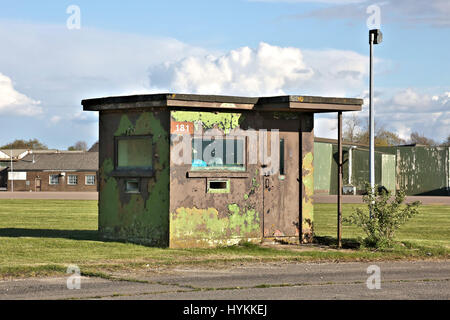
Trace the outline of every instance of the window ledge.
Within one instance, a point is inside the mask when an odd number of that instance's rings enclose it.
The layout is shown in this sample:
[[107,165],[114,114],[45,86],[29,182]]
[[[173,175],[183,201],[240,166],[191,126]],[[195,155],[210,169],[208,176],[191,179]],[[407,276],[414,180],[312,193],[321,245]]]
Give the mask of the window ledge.
[[187,177],[190,178],[247,178],[250,176],[249,172],[236,172],[214,171],[210,171],[204,170],[206,171],[188,171],[187,173]]
[[152,170],[115,170],[110,173],[110,176],[117,177],[153,177],[154,175],[154,171]]

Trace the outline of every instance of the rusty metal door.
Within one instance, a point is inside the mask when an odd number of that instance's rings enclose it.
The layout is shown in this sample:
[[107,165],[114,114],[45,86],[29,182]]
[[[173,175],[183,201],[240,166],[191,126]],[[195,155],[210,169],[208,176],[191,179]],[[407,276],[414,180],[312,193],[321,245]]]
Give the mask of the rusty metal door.
[[36,179],[35,182],[35,191],[38,192],[36,191],[41,191],[41,179]]
[[[299,131],[287,131],[279,132],[279,143],[277,147],[279,150],[279,162],[278,169],[273,172],[266,172],[263,178],[263,210],[264,208],[263,223],[264,237],[290,237],[299,236],[300,196],[299,156]],[[262,153],[265,155],[272,155],[271,150],[271,135],[272,133],[268,132],[268,138],[265,144],[268,152]],[[263,164],[263,168],[268,166]]]

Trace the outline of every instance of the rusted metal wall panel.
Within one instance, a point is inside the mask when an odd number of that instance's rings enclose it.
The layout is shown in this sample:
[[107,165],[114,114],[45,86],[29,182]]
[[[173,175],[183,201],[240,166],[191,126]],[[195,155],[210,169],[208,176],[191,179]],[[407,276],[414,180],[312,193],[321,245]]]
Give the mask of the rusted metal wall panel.
[[[157,246],[168,246],[169,218],[169,115],[168,111],[150,110],[143,112],[132,111],[120,112],[103,111],[100,113],[99,128],[99,223],[99,232],[103,238],[128,241]],[[115,166],[115,137],[132,137],[138,135],[147,135],[151,137],[153,153],[153,173],[137,174],[131,170],[125,170],[118,175]],[[125,190],[126,180],[135,179],[140,185],[138,192],[128,194]]]

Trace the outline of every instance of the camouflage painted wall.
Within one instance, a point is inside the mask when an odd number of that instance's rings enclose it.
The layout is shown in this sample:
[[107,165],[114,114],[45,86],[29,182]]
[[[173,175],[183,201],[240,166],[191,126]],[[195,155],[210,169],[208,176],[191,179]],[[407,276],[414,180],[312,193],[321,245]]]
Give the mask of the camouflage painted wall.
[[[99,128],[100,143],[99,176],[100,189],[99,194],[99,231],[104,238],[120,240],[124,240],[157,246],[168,246],[169,216],[169,115],[167,111],[150,110],[143,112],[108,112],[102,111],[100,115]],[[148,172],[144,174],[131,171],[118,172],[115,167],[115,137],[131,137],[140,135],[150,135],[151,142],[154,156],[153,161],[153,173]],[[139,183],[139,193],[129,193],[125,191],[125,182],[130,179],[135,180]]]
[[[187,151],[188,163],[176,164],[171,157],[170,176],[170,188],[171,192],[170,207],[170,247],[205,247],[219,245],[235,244],[242,240],[258,241],[261,237],[261,215],[262,209],[260,176],[256,165],[248,165],[247,174],[231,171],[224,175],[211,175],[204,171],[197,172],[196,177],[187,177],[187,172],[191,171],[192,156],[190,147]],[[209,129],[216,129],[221,134],[228,134],[232,129],[244,127],[247,114],[230,112],[225,113],[186,111],[171,111],[171,122],[186,123],[194,125],[196,130],[202,134]],[[224,192],[214,193],[208,192],[208,185],[209,181],[227,181],[228,185]],[[188,145],[192,145],[192,135],[184,135]],[[177,143],[183,143],[180,141],[171,142],[171,149],[174,153]],[[182,138],[183,135],[174,134],[172,138]]]
[[[252,111],[235,112],[175,111],[164,111],[160,109],[149,109],[144,112],[136,111],[100,111],[99,230],[103,238],[130,241],[154,246],[187,247],[202,247],[233,244],[242,241],[261,241],[264,233],[264,190],[261,163],[247,164],[243,171],[239,168],[225,171],[195,170],[192,165],[192,135],[180,133],[176,124],[191,124],[201,131],[213,129],[220,133],[230,134],[238,128],[246,131],[264,129],[280,129],[280,135],[287,139],[296,138],[285,145],[297,150],[286,151],[286,157],[288,174],[275,180],[280,184],[286,199],[276,203],[280,213],[279,226],[274,234],[266,235],[270,237],[294,238],[306,242],[311,241],[313,232],[313,115],[263,113]],[[117,170],[116,140],[145,135],[151,140],[153,154],[152,171]],[[189,138],[187,156],[191,158],[185,163],[178,163],[171,155],[181,141],[175,140],[184,136]],[[137,181],[139,188],[133,192],[126,192],[127,181]],[[211,182],[221,184],[223,189],[213,189]]]
[[[261,163],[247,164],[245,171],[236,170],[216,175],[206,170],[193,172],[191,164],[192,154],[188,154],[188,164],[175,163],[171,158],[170,175],[170,188],[171,192],[170,207],[170,247],[205,247],[209,246],[233,244],[243,240],[250,241],[262,241],[264,224],[263,205],[263,177],[260,173]],[[299,125],[299,119],[297,115],[290,114],[290,119],[280,119],[280,115],[272,113],[244,112],[219,112],[171,111],[172,126],[185,124],[194,127],[202,132],[209,129],[214,129],[218,132],[227,134],[238,128],[243,130],[280,128],[280,133],[290,131]],[[278,206],[286,202],[285,219],[279,223],[297,224],[297,232],[285,236],[292,236],[298,239],[299,233],[298,229],[300,212],[300,201],[296,201],[291,196],[291,200],[279,201]],[[312,195],[312,150],[308,150],[303,162],[305,175],[304,184],[304,191]],[[303,205],[304,215],[308,222],[303,226],[308,235],[312,235],[312,198],[306,197]],[[213,181],[227,181],[227,190],[219,193],[208,193],[208,182]],[[298,172],[299,161],[298,157],[294,164],[297,168],[297,174],[294,178],[297,190],[299,181]],[[171,151],[179,152],[178,145],[181,141],[171,143]],[[182,134],[173,134],[172,138],[181,139]],[[305,149],[312,148],[312,144],[305,144]],[[188,134],[185,139],[192,139]],[[193,143],[189,140],[188,145]],[[297,140],[299,135],[297,130]]]

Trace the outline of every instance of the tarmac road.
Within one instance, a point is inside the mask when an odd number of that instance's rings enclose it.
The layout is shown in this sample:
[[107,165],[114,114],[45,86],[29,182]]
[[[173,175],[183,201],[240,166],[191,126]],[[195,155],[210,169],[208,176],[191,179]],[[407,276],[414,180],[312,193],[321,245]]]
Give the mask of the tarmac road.
[[[212,300],[220,299],[225,300],[259,300],[340,299],[431,299],[450,300],[450,261],[410,261],[406,262],[336,263],[271,263],[230,266],[225,269],[199,268],[181,268],[156,272],[152,270],[140,273],[116,275],[121,281],[96,278],[80,277],[80,289],[67,289],[67,277],[49,278],[38,278],[0,281],[0,299],[142,299],[159,300],[163,299]],[[381,289],[368,289],[366,282],[369,276],[366,269],[371,265],[377,265],[380,269]]]

